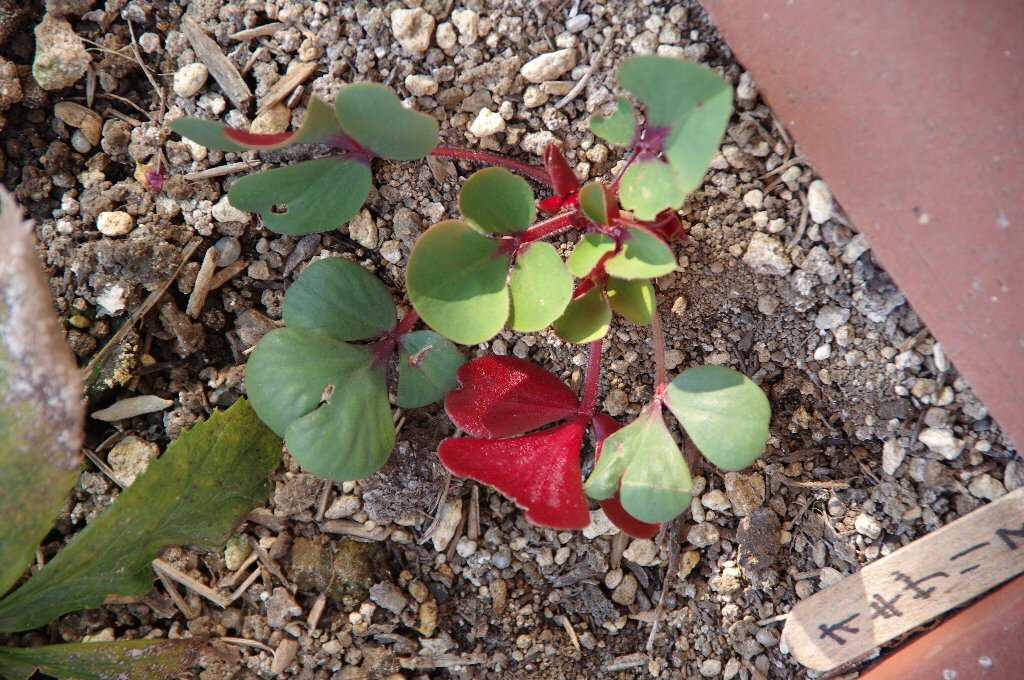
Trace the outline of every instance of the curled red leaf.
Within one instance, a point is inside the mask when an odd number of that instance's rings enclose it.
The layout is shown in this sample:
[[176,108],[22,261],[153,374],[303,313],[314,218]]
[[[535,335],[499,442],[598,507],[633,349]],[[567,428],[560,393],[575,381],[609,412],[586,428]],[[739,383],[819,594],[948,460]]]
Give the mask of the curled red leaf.
[[587,422],[585,416],[579,416],[558,426],[509,439],[479,439],[464,437],[447,439],[440,445],[438,452],[442,462],[454,474],[471,478],[494,487],[526,510],[525,518],[534,524],[561,529],[582,529],[589,524],[589,515],[583,489],[579,455]]
[[544,165],[550,179],[552,188],[557,196],[564,198],[577,191],[581,186],[575,173],[562,153],[554,143],[549,143],[545,150],[544,159]]
[[514,357],[489,355],[463,364],[457,372],[460,387],[449,393],[445,401],[446,410],[453,422],[471,436],[493,439],[515,436],[576,415],[579,407],[576,394],[556,376],[531,362]]
[[[618,528],[634,538],[647,539],[652,537],[660,531],[661,524],[643,522],[630,515],[622,506],[618,491],[613,496],[600,502],[601,507],[609,520]],[[593,417],[592,424],[594,428],[596,442],[595,460],[600,458],[603,441],[614,432],[621,429],[622,425],[606,414],[598,413]]]
[[233,141],[247,146],[254,147],[273,146],[282,143],[286,141],[296,134],[294,131],[269,134],[262,134],[252,133],[245,130],[225,126],[223,130],[224,135]]

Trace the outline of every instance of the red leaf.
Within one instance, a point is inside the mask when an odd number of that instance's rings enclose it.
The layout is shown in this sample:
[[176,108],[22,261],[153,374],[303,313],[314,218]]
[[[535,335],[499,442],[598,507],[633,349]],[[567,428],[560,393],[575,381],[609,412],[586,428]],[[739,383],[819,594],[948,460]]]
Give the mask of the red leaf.
[[257,134],[236,128],[224,127],[224,135],[233,141],[247,146],[254,147],[274,146],[283,142],[294,136],[295,132],[286,132],[270,134]]
[[553,195],[541,200],[537,202],[537,208],[542,212],[549,215],[555,215],[560,211],[563,205],[564,201],[563,197],[557,195]]
[[642,223],[649,229],[659,236],[665,243],[670,243],[677,239],[682,239],[686,237],[681,223],[676,212],[670,209],[662,212],[657,215],[654,220]]
[[463,364],[456,374],[461,387],[447,394],[445,405],[448,414],[456,425],[472,436],[492,439],[511,437],[576,415],[579,409],[577,395],[555,375],[528,361],[513,357],[489,355]]
[[[640,521],[629,514],[621,505],[619,493],[617,492],[611,497],[599,502],[609,520],[618,528],[634,538],[647,539],[656,535],[662,526],[658,523],[648,523]],[[621,429],[622,425],[606,414],[599,413],[594,415],[592,422],[597,442],[595,454],[595,461],[600,458],[603,441],[614,432]]]
[[560,150],[553,142],[549,142],[544,155],[544,165],[550,179],[552,187],[556,195],[563,198],[574,192],[580,188],[580,183],[573,170]]
[[450,438],[442,442],[438,450],[441,461],[453,474],[471,478],[496,488],[526,510],[525,518],[534,524],[559,529],[582,529],[589,524],[589,515],[582,485],[580,462],[580,451],[587,421],[581,416],[552,428],[509,439]]

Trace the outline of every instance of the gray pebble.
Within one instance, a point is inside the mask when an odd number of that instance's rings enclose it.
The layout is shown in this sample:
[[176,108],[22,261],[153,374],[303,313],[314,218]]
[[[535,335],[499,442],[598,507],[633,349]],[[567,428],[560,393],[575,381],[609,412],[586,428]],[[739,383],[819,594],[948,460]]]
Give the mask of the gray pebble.
[[239,240],[234,237],[225,237],[218,240],[214,246],[218,254],[217,267],[226,267],[236,262],[240,256],[241,250],[241,246]]

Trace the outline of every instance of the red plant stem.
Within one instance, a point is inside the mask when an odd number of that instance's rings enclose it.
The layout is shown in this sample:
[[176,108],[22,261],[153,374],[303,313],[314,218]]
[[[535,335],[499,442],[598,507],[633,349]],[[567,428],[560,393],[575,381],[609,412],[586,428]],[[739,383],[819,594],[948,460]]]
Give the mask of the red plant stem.
[[409,332],[419,319],[419,315],[414,308],[410,308],[410,310],[396,325],[394,329],[391,333],[393,337],[398,338]]
[[588,363],[583,392],[581,399],[580,413],[592,418],[595,412],[598,388],[601,370],[602,338],[590,343]]
[[579,210],[574,210],[540,222],[531,227],[519,237],[519,244],[528,243],[546,237],[570,226],[579,214]]
[[438,146],[429,154],[433,156],[475,161],[487,163],[512,170],[530,178],[550,188],[550,179],[547,173],[543,168],[520,162],[503,155],[484,151],[465,149],[443,146]]
[[654,343],[655,363],[655,396],[658,397],[664,392],[665,386],[665,344],[659,315],[656,303],[652,319],[652,334]]

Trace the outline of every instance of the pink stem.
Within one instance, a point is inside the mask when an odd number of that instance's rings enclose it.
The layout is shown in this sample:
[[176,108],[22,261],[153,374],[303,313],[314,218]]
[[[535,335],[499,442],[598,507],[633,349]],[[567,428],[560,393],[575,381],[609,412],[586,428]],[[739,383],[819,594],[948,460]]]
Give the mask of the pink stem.
[[655,388],[655,395],[659,396],[664,392],[665,386],[665,344],[659,315],[656,303],[652,319],[652,332],[654,343],[656,377]]
[[543,238],[557,232],[570,226],[579,214],[579,210],[573,210],[568,212],[540,222],[534,225],[519,237],[519,244],[528,243]]
[[401,321],[397,323],[391,334],[396,338],[398,338],[410,331],[420,317],[416,310],[411,308],[410,310]]
[[590,343],[586,380],[581,400],[580,413],[592,418],[595,412],[598,388],[601,370],[602,338]]
[[433,156],[475,161],[487,163],[512,170],[530,178],[550,188],[550,179],[547,173],[543,168],[520,162],[503,155],[484,151],[456,148],[444,146],[438,146],[429,154]]

